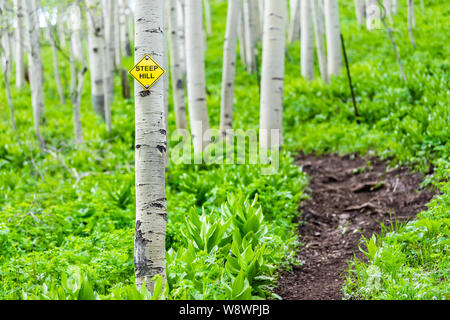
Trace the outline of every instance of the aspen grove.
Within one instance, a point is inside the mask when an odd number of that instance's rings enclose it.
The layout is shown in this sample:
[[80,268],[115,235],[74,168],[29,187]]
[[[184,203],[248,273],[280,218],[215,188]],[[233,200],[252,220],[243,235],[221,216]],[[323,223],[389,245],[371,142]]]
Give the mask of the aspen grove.
[[449,8],[445,0],[0,0],[0,287],[0,300],[136,300],[371,299],[382,300],[449,299],[450,233],[450,83]]

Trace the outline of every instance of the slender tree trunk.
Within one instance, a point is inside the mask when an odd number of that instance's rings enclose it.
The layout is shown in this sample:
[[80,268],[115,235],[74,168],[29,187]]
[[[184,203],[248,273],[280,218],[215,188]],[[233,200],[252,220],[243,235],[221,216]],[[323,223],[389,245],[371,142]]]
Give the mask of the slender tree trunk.
[[65,96],[61,80],[59,64],[58,54],[56,46],[52,26],[49,24],[47,28],[49,42],[52,50],[53,60],[53,68],[54,76],[57,87],[58,93],[60,98],[60,102],[62,105],[65,104]]
[[[136,202],[135,254],[135,277],[137,286],[141,287],[144,282],[151,293],[154,286],[152,282],[153,276],[160,275],[166,279],[165,262],[166,210],[165,176],[166,133],[164,129],[164,81],[159,81],[150,89],[151,95],[140,95],[141,87],[135,84],[135,139],[136,143],[135,164]],[[153,58],[159,63],[163,62],[164,32],[164,24],[163,20],[164,0],[136,0],[136,7],[140,8],[135,12],[135,28],[136,32],[135,45],[135,60],[136,64],[146,54],[151,53]],[[149,30],[158,30],[155,32],[146,32]]]
[[355,9],[356,13],[357,21],[359,25],[364,25],[365,23],[365,0],[355,0]]
[[256,67],[255,44],[255,33],[254,14],[251,10],[250,0],[244,0],[243,5],[245,39],[246,50],[245,50],[247,58],[247,72],[252,73],[256,71]]
[[37,14],[37,9],[35,0],[25,0],[25,7],[27,11],[26,25],[29,39],[29,46],[28,51],[30,68],[30,78],[31,96],[33,112],[34,128],[35,126],[36,135],[42,150],[45,150],[45,142],[41,133],[40,122],[43,115],[44,107],[44,100],[42,82],[42,65],[40,41],[40,29]]
[[57,21],[56,25],[59,43],[60,47],[64,49],[67,45],[66,36],[65,25],[66,27],[65,18],[66,18],[65,13],[65,6],[64,2],[61,1],[58,7],[57,14]]
[[302,0],[301,3],[301,61],[301,70],[302,76],[311,81],[314,77],[314,51],[313,28],[312,15],[311,4],[311,0]]
[[321,76],[325,83],[328,83],[329,81],[327,69],[327,62],[324,41],[324,35],[321,31],[320,25],[323,25],[323,17],[320,11],[319,5],[316,0],[311,0],[312,12],[312,16],[315,35],[317,54],[319,65]]
[[180,49],[179,51],[180,57],[180,64],[182,71],[184,80],[186,77],[186,56],[185,33],[185,4],[184,0],[177,0],[177,19],[178,37],[179,41],[178,41]]
[[126,24],[127,20],[126,14],[127,4],[126,0],[120,0],[119,5],[119,22],[121,50],[122,56],[126,56],[127,57],[131,56],[131,49],[130,44],[129,33],[127,23]]
[[408,8],[408,28],[409,36],[411,43],[414,48],[416,48],[416,44],[413,33],[413,28],[417,27],[416,26],[415,16],[414,9],[414,1],[412,0],[407,0]]
[[203,0],[204,9],[205,13],[205,18],[207,35],[211,35],[212,33],[211,13],[210,7],[209,0]]
[[398,12],[398,0],[392,0],[392,10],[394,14],[397,14]]
[[[17,130],[14,111],[14,106],[11,94],[8,73],[6,70],[8,70],[9,66],[8,65],[12,63],[11,57],[7,55],[0,42],[0,61],[2,64],[2,70],[0,70],[3,74],[3,79],[6,91],[7,101],[9,108],[12,127],[14,131],[18,131]],[[4,0],[0,0],[0,26],[1,26],[3,22],[1,18],[1,17],[2,11],[1,13],[3,3],[1,2]],[[0,30],[0,36],[1,34],[1,28]]]
[[119,18],[120,14],[119,9],[119,2],[116,0],[111,4],[113,4],[113,8],[114,28],[114,38],[113,36],[114,44],[114,63],[117,70],[120,70],[121,66],[121,49],[120,43],[121,45],[120,36],[120,27]]
[[243,65],[247,67],[248,63],[247,59],[248,59],[246,43],[247,43],[245,28],[245,23],[244,10],[243,3],[241,0],[240,4],[241,8],[240,9],[240,14],[238,22],[238,28],[239,46],[240,58]]
[[[283,144],[282,133],[284,73],[285,45],[285,28],[287,17],[287,10],[285,1],[280,2],[276,0],[265,0],[265,7],[262,62],[262,69],[260,111],[260,147],[264,149],[268,149],[274,146]],[[271,130],[279,130],[279,141],[272,141]]]
[[288,29],[288,41],[291,43],[297,40],[301,37],[301,29],[300,25],[301,21],[300,17],[301,11],[301,0],[292,0],[294,1],[290,1],[291,6],[290,23]]
[[383,5],[386,11],[386,14],[389,20],[390,24],[392,24],[394,23],[393,19],[392,10],[392,4],[391,0],[384,0],[383,3]]
[[103,0],[103,14],[105,33],[104,32],[105,40],[105,58],[103,62],[103,79],[105,100],[104,101],[105,118],[106,126],[108,133],[111,134],[112,130],[112,123],[111,106],[113,98],[114,90],[114,37],[114,28],[113,19],[114,15],[113,4],[113,0]]
[[326,30],[326,35],[328,54],[328,73],[330,77],[333,75],[339,75],[341,72],[342,62],[342,58],[340,38],[339,13],[338,15],[338,0],[325,0],[324,5],[325,18]]
[[104,107],[105,103],[103,68],[105,57],[104,24],[103,23],[102,13],[100,9],[99,0],[86,0],[88,8],[88,39],[89,47],[88,55],[91,84],[91,90],[92,104],[95,111],[105,120],[105,111]]
[[204,57],[204,52],[202,36],[202,21],[201,17],[202,9],[202,0],[190,0],[186,2],[186,51],[187,73],[187,83],[189,107],[189,114],[191,127],[191,131],[194,147],[194,153],[200,153],[210,143],[209,129],[209,121],[206,102],[205,72]]
[[177,23],[177,19],[179,7],[177,5],[177,0],[170,0],[169,21],[169,31],[170,61],[174,107],[177,129],[187,129],[187,123],[185,99],[184,87],[183,72],[180,60],[180,55],[181,51],[179,43],[179,31]]
[[226,139],[226,129],[232,129],[234,86],[236,63],[237,28],[241,5],[240,6],[239,0],[229,0],[228,3],[227,22],[224,46],[222,77],[221,100],[221,109],[220,128],[221,136]]
[[15,32],[16,37],[15,50],[16,74],[16,86],[19,90],[24,86],[25,62],[24,52],[25,44],[24,24],[23,17],[24,17],[23,0],[14,0],[14,9],[16,21]]

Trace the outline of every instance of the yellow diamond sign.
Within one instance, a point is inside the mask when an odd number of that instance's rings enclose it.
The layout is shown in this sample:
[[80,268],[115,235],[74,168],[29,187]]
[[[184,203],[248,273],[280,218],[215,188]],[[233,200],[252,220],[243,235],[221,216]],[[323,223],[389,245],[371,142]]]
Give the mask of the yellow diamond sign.
[[135,78],[143,87],[143,88],[147,90],[154,85],[157,80],[165,73],[165,70],[152,59],[147,53],[128,73]]

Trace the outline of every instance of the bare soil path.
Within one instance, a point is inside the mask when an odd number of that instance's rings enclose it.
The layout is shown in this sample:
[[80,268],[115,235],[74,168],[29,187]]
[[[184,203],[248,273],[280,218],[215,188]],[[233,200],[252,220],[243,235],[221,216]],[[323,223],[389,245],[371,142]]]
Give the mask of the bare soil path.
[[301,244],[298,254],[304,265],[294,268],[292,272],[283,272],[280,277],[276,293],[286,300],[317,300],[342,299],[341,289],[347,267],[347,261],[352,258],[354,253],[361,259],[365,259],[359,248],[361,236],[370,237],[374,232],[379,232],[381,223],[389,225],[395,221],[404,222],[415,217],[432,198],[433,192],[429,190],[420,190],[420,184],[423,178],[420,174],[410,172],[408,168],[388,169],[386,163],[376,158],[363,158],[351,155],[342,157],[333,154],[316,157],[311,155],[299,155],[297,162],[311,178],[310,185],[310,199],[301,203],[299,219],[304,222],[298,230]]

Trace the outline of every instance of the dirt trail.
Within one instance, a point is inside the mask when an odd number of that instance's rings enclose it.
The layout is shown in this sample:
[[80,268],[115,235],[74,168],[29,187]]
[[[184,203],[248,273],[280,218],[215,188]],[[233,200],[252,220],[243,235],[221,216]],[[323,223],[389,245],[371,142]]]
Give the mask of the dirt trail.
[[364,258],[358,249],[361,234],[368,238],[375,232],[379,232],[381,221],[388,225],[395,220],[404,222],[412,218],[419,212],[423,210],[434,194],[429,190],[419,190],[422,179],[421,175],[409,172],[408,168],[388,169],[385,162],[375,158],[363,158],[350,156],[340,157],[336,155],[327,155],[316,157],[309,155],[300,155],[297,162],[311,178],[310,185],[310,199],[302,203],[300,208],[301,214],[300,219],[305,222],[299,229],[299,236],[302,243],[298,254],[304,264],[290,272],[282,272],[276,291],[283,299],[298,300],[309,300],[342,299],[341,289],[347,265],[346,261],[352,258],[354,253],[360,258]]

